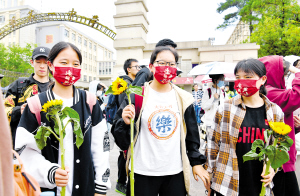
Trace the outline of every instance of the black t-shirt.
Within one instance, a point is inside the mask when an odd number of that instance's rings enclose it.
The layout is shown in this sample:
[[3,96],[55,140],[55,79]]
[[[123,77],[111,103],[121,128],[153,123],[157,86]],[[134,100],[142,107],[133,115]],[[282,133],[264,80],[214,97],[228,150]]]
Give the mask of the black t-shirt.
[[37,85],[38,85],[39,91],[40,93],[46,91],[48,89],[49,83],[50,82],[42,83],[34,79]]
[[264,142],[264,131],[269,128],[266,118],[266,112],[265,105],[258,108],[252,108],[246,107],[246,112],[245,117],[242,123],[239,131],[239,135],[238,140],[236,146],[236,152],[238,161],[239,171],[239,196],[258,196],[261,190],[262,183],[261,180],[262,179],[261,174],[263,170],[263,163],[258,160],[255,160],[243,162],[243,155],[247,153],[251,150],[251,146],[253,142],[257,139],[262,139]]

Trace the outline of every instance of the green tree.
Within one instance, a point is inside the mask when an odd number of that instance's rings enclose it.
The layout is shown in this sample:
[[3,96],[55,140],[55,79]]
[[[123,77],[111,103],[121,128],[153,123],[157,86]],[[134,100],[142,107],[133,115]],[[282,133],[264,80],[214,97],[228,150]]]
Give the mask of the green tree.
[[6,70],[15,72],[19,72],[18,73],[11,75],[13,74],[5,75],[4,77],[1,81],[1,86],[4,87],[8,85],[19,77],[23,75],[20,75],[23,73],[27,75],[34,72],[34,70],[30,63],[30,61],[32,54],[33,50],[36,46],[31,44],[27,44],[26,47],[20,47],[19,45],[15,45],[7,47],[6,47],[2,44],[0,44],[0,69],[2,70]]
[[299,47],[300,40],[298,37],[299,29],[299,25],[300,7],[295,0],[283,0],[279,1],[265,0],[252,0],[242,9],[249,9],[259,14],[259,20],[258,24],[254,25],[254,30],[252,34],[250,39],[252,43],[258,43],[261,47],[258,53],[259,57],[269,55],[280,55],[284,56],[293,54],[295,55],[299,55],[300,45]]
[[[243,10],[244,6],[246,6],[249,1],[250,0],[227,0],[224,2],[219,4],[219,8],[218,6],[217,11],[220,15],[221,14],[225,11],[230,10],[232,10],[232,8],[235,8],[235,11],[232,12],[225,15],[223,23],[216,28],[218,29],[224,29],[231,25],[233,25],[243,17],[247,17],[246,16],[245,12],[244,15],[241,15],[241,11]],[[252,32],[252,25],[250,25],[250,32]],[[246,14],[250,14],[252,13],[248,13]]]

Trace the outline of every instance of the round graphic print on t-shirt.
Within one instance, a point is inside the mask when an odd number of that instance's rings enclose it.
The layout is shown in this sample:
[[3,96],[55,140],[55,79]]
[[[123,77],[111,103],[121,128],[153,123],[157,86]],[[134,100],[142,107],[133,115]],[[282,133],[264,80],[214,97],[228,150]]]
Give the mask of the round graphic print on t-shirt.
[[170,138],[175,132],[177,128],[178,124],[178,119],[175,113],[169,109],[161,109],[163,110],[158,110],[152,113],[149,118],[148,121],[148,128],[151,134],[157,139],[162,140],[166,140]]

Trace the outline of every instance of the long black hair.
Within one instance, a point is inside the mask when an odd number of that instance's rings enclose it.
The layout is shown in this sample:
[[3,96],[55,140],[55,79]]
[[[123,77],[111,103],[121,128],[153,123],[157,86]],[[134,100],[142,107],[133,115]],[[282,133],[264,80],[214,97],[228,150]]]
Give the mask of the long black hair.
[[[246,73],[253,74],[257,75],[260,78],[266,75],[266,69],[264,63],[256,59],[245,59],[247,60],[243,60],[239,62],[238,62],[234,70],[234,74],[236,75],[239,71],[242,71]],[[263,95],[267,95],[267,91],[264,83],[264,85],[261,86],[259,92],[263,94]]]

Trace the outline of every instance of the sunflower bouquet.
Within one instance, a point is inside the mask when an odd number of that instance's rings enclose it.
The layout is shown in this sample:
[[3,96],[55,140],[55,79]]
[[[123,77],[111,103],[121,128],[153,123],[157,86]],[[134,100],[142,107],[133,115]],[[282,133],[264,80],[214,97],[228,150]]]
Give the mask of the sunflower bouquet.
[[[124,93],[127,95],[128,99],[129,105],[131,105],[131,101],[130,94],[136,94],[142,96],[142,88],[138,86],[133,86],[130,84],[128,88],[127,82],[120,78],[117,78],[112,84],[106,92],[105,94],[108,95],[108,94],[119,95],[122,93]],[[130,137],[131,145],[131,165],[130,180],[130,184],[131,196],[134,196],[134,162],[133,158],[134,152],[133,138],[134,134],[134,119],[130,119],[130,133],[131,139]]]
[[[283,122],[269,122],[270,130],[264,130],[264,138],[265,142],[260,139],[256,139],[253,143],[250,151],[243,156],[243,161],[255,160],[264,161],[266,165],[265,175],[269,174],[270,165],[274,170],[276,170],[289,160],[289,156],[288,152],[294,141],[287,135],[291,132],[291,127]],[[261,191],[260,196],[265,196],[266,190],[263,182]],[[258,150],[259,153],[257,153],[257,148]]]
[[[73,123],[74,126],[73,131],[76,136],[76,145],[78,149],[83,143],[83,136],[82,131],[80,126],[80,122],[78,113],[70,107],[65,107],[62,111],[63,104],[63,100],[52,100],[45,103],[42,107],[42,111],[46,113],[46,117],[48,121],[53,120],[55,124],[54,131],[48,126],[43,125],[39,127],[35,138],[38,148],[42,150],[47,144],[47,139],[52,133],[59,142],[59,144],[61,155],[61,167],[64,171],[65,167],[65,158],[64,160],[65,151],[63,143],[63,140],[66,134],[65,130],[68,124],[69,123]],[[61,196],[65,196],[66,187],[62,187]],[[63,120],[68,117],[70,118],[64,126]]]

